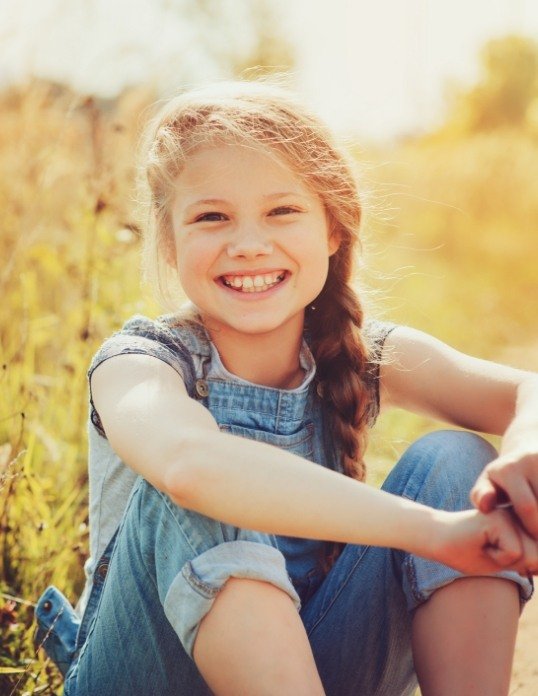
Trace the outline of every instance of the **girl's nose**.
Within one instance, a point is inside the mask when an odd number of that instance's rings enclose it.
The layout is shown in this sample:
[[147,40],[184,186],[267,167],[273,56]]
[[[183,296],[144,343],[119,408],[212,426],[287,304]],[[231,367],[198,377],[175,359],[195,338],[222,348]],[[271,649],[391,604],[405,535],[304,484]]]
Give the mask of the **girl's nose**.
[[262,231],[253,226],[247,226],[241,229],[237,229],[233,237],[229,242],[227,248],[227,252],[230,257],[236,257],[253,258],[259,256],[267,255],[273,253],[273,244],[269,237]]

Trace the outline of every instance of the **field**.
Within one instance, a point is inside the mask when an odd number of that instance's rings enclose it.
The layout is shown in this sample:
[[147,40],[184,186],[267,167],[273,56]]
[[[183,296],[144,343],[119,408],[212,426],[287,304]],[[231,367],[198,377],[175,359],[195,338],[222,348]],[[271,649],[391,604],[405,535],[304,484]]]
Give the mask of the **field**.
[[[1,95],[0,166],[0,289],[3,310],[0,316],[0,667],[0,694],[56,694],[62,689],[56,669],[32,646],[32,605],[49,582],[55,584],[76,601],[83,584],[82,566],[88,547],[85,427],[87,415],[86,369],[99,343],[135,311],[155,315],[160,311],[139,279],[139,232],[145,216],[134,189],[136,140],[153,98],[148,90],[128,91],[115,104],[82,99],[58,87],[39,83]],[[433,136],[381,148],[355,149],[363,187],[366,215],[363,256],[358,265],[357,280],[375,313],[426,330],[466,352],[538,371],[538,336],[534,323],[538,314],[538,279],[536,271],[538,216],[538,139],[521,132],[505,130],[464,138]],[[383,417],[371,436],[370,482],[378,484],[405,444],[437,423],[396,411]],[[521,696],[537,692],[538,680],[532,657],[538,651],[538,615],[534,606],[524,619],[514,672],[513,692]]]

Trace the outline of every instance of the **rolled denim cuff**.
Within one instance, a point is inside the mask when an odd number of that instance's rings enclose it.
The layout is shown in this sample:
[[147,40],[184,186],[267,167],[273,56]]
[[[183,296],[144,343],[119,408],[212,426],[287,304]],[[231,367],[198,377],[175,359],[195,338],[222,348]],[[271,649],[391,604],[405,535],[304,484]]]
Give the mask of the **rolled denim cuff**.
[[[445,565],[416,556],[410,555],[405,558],[403,566],[403,589],[406,596],[408,609],[412,611],[425,601],[438,589],[457,579],[465,577],[482,577],[480,576],[468,576]],[[496,577],[511,580],[519,586],[520,603],[522,608],[533,594],[534,588],[532,580],[523,577],[514,571],[502,571],[485,577]]]
[[287,593],[293,601],[297,610],[300,611],[300,599],[288,575],[284,556],[278,549],[262,543],[240,540],[223,543],[209,549],[185,564],[168,589],[164,603],[165,614],[175,631],[188,655],[192,658],[193,647],[201,620],[209,612],[217,595],[230,577],[254,579],[270,583]]

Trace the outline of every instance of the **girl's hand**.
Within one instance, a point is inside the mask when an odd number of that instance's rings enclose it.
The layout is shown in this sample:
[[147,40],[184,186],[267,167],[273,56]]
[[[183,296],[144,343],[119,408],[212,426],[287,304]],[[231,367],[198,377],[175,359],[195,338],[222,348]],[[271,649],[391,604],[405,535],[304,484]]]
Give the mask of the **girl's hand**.
[[514,570],[523,575],[538,575],[538,543],[521,528],[509,510],[499,509],[486,514],[473,510],[453,513],[442,511],[436,511],[435,519],[439,521],[439,537],[434,533],[432,541],[435,545],[433,552],[435,559],[466,574],[477,575],[494,573],[504,569]]
[[538,439],[535,435],[533,438],[526,438],[518,444],[517,448],[506,449],[499,457],[487,465],[477,480],[471,492],[471,501],[482,513],[487,513],[494,509],[498,504],[508,501],[512,503],[519,522],[527,533],[538,541]]

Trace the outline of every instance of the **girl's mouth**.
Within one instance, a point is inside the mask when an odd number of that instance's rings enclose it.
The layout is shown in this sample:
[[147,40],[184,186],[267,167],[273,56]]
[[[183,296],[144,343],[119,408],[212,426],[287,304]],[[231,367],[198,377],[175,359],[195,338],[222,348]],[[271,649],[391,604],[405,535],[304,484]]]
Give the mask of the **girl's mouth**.
[[280,270],[267,273],[251,275],[224,275],[219,277],[219,281],[226,287],[241,293],[262,293],[274,287],[283,281],[288,273],[286,270]]

